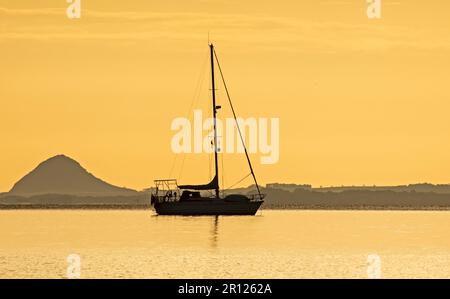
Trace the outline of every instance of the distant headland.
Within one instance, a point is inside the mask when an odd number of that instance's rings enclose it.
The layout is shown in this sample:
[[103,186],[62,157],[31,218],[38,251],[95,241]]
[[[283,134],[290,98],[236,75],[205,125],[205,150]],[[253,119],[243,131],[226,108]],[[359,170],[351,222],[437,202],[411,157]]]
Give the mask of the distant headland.
[[[14,184],[9,192],[0,193],[0,209],[45,208],[52,208],[99,209],[104,208],[139,209],[150,208],[149,197],[151,188],[141,191],[112,185],[94,176],[73,159],[64,155],[57,155],[42,162],[37,167]],[[395,186],[356,186],[322,187],[315,188],[307,184],[291,184],[271,183],[261,189],[267,194],[263,208],[270,209],[373,209],[432,210],[450,210],[450,184],[432,184],[426,183]],[[230,190],[228,192],[244,194],[254,192],[254,185],[249,187]]]

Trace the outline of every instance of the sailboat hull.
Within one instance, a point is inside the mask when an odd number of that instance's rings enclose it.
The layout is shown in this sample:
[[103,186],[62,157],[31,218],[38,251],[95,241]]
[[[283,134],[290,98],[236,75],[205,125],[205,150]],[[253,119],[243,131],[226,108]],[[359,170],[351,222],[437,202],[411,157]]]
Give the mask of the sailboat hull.
[[209,215],[255,215],[261,205],[262,205],[263,201],[234,202],[230,202],[220,199],[213,199],[209,200],[201,200],[166,202],[155,203],[154,208],[159,215],[181,215],[186,216]]

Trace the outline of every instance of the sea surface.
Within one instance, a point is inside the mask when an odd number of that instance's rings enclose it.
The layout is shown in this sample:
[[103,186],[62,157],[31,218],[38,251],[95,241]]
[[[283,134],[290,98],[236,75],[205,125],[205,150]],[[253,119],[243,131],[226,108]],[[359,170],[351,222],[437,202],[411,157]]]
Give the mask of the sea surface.
[[297,210],[263,210],[253,217],[248,216],[194,217],[156,216],[153,211],[135,210],[1,210],[0,215],[0,278],[65,278],[69,275],[84,278],[369,278],[450,278],[450,211],[319,211]]

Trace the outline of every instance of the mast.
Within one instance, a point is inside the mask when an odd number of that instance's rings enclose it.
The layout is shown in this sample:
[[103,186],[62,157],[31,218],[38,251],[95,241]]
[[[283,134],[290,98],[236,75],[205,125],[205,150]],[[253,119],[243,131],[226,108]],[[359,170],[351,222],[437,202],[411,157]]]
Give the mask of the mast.
[[215,88],[214,67],[214,47],[212,43],[210,45],[211,73],[212,79],[212,101],[213,115],[214,137],[214,147],[215,169],[215,177],[217,181],[217,184],[215,189],[216,197],[217,198],[219,198],[219,193],[218,160],[218,153],[217,138],[216,117],[217,111],[215,93]]

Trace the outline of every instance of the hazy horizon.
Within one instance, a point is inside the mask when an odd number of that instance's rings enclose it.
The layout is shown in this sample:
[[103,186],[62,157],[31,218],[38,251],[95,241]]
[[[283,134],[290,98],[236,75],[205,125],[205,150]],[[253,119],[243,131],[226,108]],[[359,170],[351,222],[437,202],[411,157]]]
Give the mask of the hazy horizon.
[[[442,1],[383,1],[383,17],[379,20],[369,20],[366,15],[367,1],[344,2],[340,1],[212,1],[194,0],[178,2],[168,1],[82,1],[82,15],[80,20],[69,20],[65,14],[67,1],[0,1],[0,52],[3,58],[0,76],[0,136],[2,141],[0,159],[0,190],[8,191],[14,183],[44,160],[62,153],[78,161],[92,173],[109,183],[139,190],[151,186],[154,179],[168,177],[175,156],[170,150],[171,120],[186,116],[208,53],[208,34],[216,46],[238,114],[244,117],[280,117],[280,160],[274,165],[260,165],[258,155],[251,155],[259,183],[306,183],[317,186],[364,185],[400,185],[423,182],[441,184],[450,183],[449,98],[448,78],[450,47],[450,3]],[[209,176],[209,155],[188,155],[180,179],[180,170],[175,168],[173,176],[186,183],[205,183]],[[225,155],[225,187],[247,174],[244,156]],[[198,108],[206,108],[209,100],[209,86],[207,77],[201,89]],[[218,89],[218,104],[226,105],[223,88]]]
[[[42,188],[43,185],[50,189],[58,188],[58,185],[53,182],[54,179],[63,180],[63,184],[73,187],[73,184],[69,184],[67,182],[76,178],[86,182],[86,177],[78,177],[79,173],[82,173],[88,176],[88,180],[100,181],[106,185],[113,185],[110,187],[129,188],[126,186],[119,186],[113,183],[105,181],[94,173],[90,172],[88,167],[86,167],[81,163],[64,154],[60,154],[44,160],[24,174],[21,178],[17,180],[11,188],[5,191],[0,190],[0,193],[10,193],[17,185],[17,183],[28,177],[32,174],[36,177],[35,170],[42,169],[42,165],[46,164],[46,173],[42,178],[42,174],[39,174],[40,178],[36,181],[32,182],[32,188]],[[446,185],[450,186],[450,183],[439,184],[435,184],[428,182],[411,182],[407,184],[399,185],[339,185],[317,186],[310,184],[307,182],[281,182],[283,183],[272,181],[274,182],[260,183],[261,186],[266,187],[271,184],[283,186],[284,185],[295,185],[299,186],[309,185],[312,189],[327,188],[346,188],[359,187],[363,188],[384,187],[395,187],[419,185],[430,184],[434,186],[442,185]],[[55,193],[61,194],[74,194],[78,192],[86,192],[86,190],[80,190],[84,188],[80,186],[81,189],[77,191],[74,189],[69,192],[64,191]],[[150,185],[141,189],[129,189],[131,190],[140,192],[154,186]],[[255,184],[251,184],[238,186],[235,188],[248,188]],[[48,172],[49,162],[51,162],[51,177]],[[28,195],[33,195],[32,191],[26,189],[26,193],[31,193]],[[56,192],[52,190],[49,194]],[[56,165],[53,161],[58,161]],[[37,194],[46,194],[41,192]],[[45,178],[45,182],[41,180]]]

